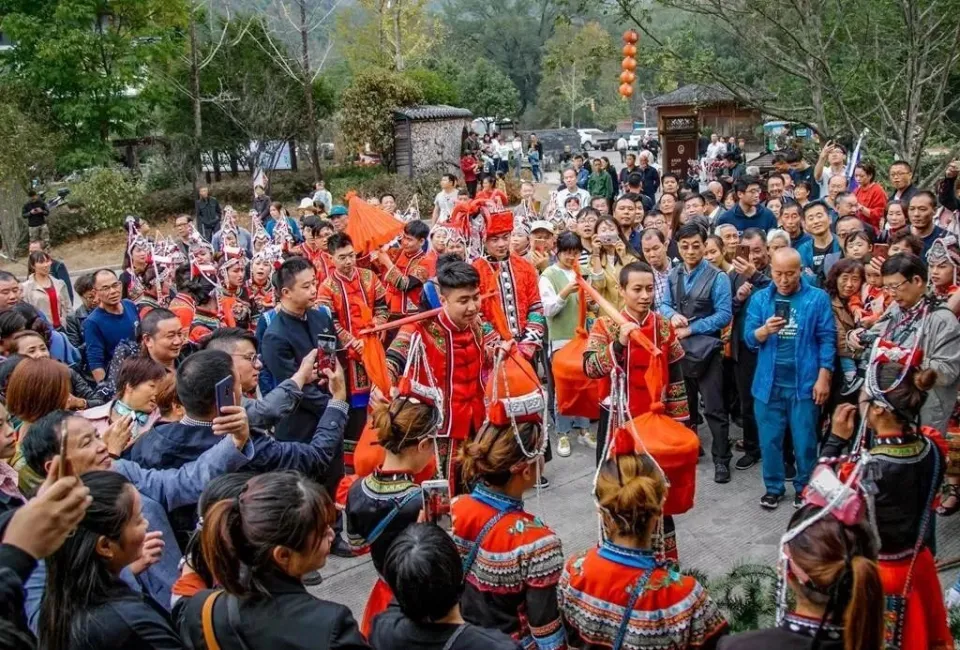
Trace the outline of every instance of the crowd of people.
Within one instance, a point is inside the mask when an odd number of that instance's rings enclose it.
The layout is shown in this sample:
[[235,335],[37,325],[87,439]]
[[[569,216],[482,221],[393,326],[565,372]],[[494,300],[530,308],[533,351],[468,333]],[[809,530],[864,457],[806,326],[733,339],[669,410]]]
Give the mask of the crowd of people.
[[[127,220],[128,241],[120,273],[106,268],[74,279],[52,255],[38,212],[26,205],[32,240],[26,279],[0,271],[0,603],[0,648],[87,648],[588,648],[952,648],[935,562],[936,518],[960,511],[960,320],[957,166],[952,164],[934,192],[914,187],[908,163],[892,164],[888,197],[872,164],[862,160],[847,179],[843,150],[830,143],[814,166],[792,151],[765,177],[722,173],[699,193],[657,170],[648,151],[628,155],[619,174],[608,161],[571,156],[547,202],[534,182],[521,183],[519,205],[510,210],[504,162],[538,149],[470,138],[463,151],[478,164],[442,179],[430,224],[386,194],[369,200],[403,232],[385,246],[369,244],[354,202],[341,206],[320,182],[291,215],[259,185],[254,190],[249,231],[203,187],[194,214],[177,217],[174,236],[166,239],[137,217]],[[732,471],[762,464],[762,509],[777,509],[792,483],[795,512],[781,543],[781,591],[777,627],[736,635],[702,583],[680,571],[668,472],[623,419],[659,415],[704,435],[717,484],[731,483]],[[571,455],[574,443],[596,450],[595,500],[600,524],[599,544],[569,556],[550,524],[526,510],[524,495],[549,488],[549,461]],[[359,624],[346,606],[311,596],[329,556],[371,555],[377,577]],[[572,384],[593,402],[558,398]],[[950,587],[946,600],[960,603],[960,587]]]

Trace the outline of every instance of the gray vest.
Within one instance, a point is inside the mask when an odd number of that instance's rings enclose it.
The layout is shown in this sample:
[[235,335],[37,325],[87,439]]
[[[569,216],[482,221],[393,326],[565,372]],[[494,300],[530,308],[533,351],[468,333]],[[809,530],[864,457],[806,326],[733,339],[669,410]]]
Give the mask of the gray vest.
[[686,273],[686,267],[681,263],[672,270],[669,279],[670,290],[673,298],[674,310],[690,320],[707,317],[716,312],[712,299],[712,287],[721,271],[708,263],[689,290],[684,287],[683,277]]

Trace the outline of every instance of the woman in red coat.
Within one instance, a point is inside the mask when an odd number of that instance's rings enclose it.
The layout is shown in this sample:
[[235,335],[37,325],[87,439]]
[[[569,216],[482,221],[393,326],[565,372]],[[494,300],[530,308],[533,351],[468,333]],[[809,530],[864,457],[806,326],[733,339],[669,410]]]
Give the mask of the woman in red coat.
[[882,228],[882,222],[887,203],[885,191],[879,183],[875,182],[876,170],[874,164],[868,161],[861,161],[855,169],[854,176],[859,186],[854,193],[859,205],[857,215],[861,220],[871,225],[878,233]]

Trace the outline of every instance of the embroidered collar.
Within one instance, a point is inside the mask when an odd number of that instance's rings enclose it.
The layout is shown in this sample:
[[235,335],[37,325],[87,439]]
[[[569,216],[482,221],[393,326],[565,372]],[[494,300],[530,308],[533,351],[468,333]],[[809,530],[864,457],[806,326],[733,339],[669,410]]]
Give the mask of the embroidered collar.
[[523,501],[491,490],[486,486],[482,484],[478,484],[470,495],[477,500],[499,511],[518,510],[522,510],[523,506]]
[[212,427],[213,425],[212,421],[207,421],[195,419],[188,416],[185,416],[181,419],[180,423],[186,426],[191,426]]
[[598,550],[598,555],[603,558],[622,565],[640,569],[652,569],[656,567],[657,563],[652,550],[636,549],[626,547],[618,545],[608,540],[602,540]]
[[442,309],[437,317],[441,324],[447,328],[455,332],[463,332],[469,330],[469,324],[467,327],[463,328],[458,327],[452,320],[446,310]]
[[348,277],[342,274],[336,270],[333,271],[333,275],[338,279],[343,282],[347,283],[351,283],[355,281],[359,274],[359,269],[355,266],[352,277]]
[[780,626],[783,630],[806,637],[813,638],[817,636],[817,631],[820,629],[820,636],[823,639],[838,641],[843,638],[843,628],[839,626],[825,622],[821,630],[820,627],[820,621],[792,613],[786,616],[783,622]]
[[396,483],[405,482],[414,483],[414,473],[398,470],[384,470],[378,467],[373,473],[377,480],[384,483]]

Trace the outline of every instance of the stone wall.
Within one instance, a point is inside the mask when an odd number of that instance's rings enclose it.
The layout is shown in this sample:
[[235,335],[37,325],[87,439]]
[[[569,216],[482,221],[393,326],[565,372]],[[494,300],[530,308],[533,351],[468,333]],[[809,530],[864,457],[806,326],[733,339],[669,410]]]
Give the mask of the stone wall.
[[411,124],[411,134],[413,153],[413,165],[415,173],[423,172],[450,173],[458,174],[463,129],[469,125],[470,119],[458,118],[442,120],[416,121]]

